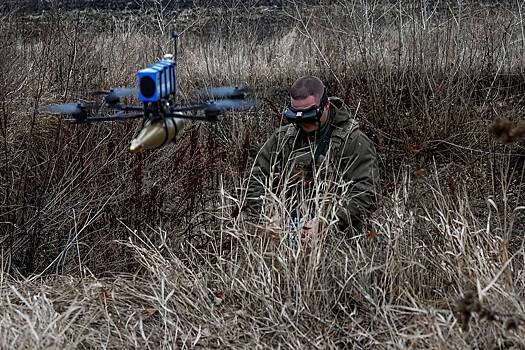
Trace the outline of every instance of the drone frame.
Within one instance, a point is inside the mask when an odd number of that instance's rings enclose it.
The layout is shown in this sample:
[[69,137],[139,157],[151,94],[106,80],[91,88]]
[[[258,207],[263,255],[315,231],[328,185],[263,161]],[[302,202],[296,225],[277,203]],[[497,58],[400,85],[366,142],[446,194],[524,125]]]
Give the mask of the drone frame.
[[[244,88],[240,87],[221,87],[203,91],[215,98],[220,98],[220,102],[216,101],[211,101],[184,106],[177,106],[176,101],[176,90],[164,97],[160,97],[158,101],[144,102],[142,106],[120,104],[121,98],[139,95],[137,88],[116,88],[109,91],[101,91],[97,92],[106,94],[105,105],[109,108],[118,111],[108,116],[89,116],[88,109],[93,108],[94,104],[71,104],[47,106],[47,112],[63,114],[67,114],[73,117],[66,120],[76,124],[115,121],[143,118],[142,126],[151,121],[168,118],[174,118],[187,119],[195,121],[215,122],[219,120],[219,116],[229,109],[246,108],[255,105],[257,101],[246,99]],[[178,33],[172,32],[172,38],[174,42],[173,53],[169,59],[173,60],[175,68],[176,67],[178,52]],[[40,110],[46,112],[46,106]],[[200,111],[204,111],[203,115],[198,115]],[[204,95],[201,90],[200,97]],[[60,110],[63,105],[64,112]],[[176,82],[176,71],[174,76]]]

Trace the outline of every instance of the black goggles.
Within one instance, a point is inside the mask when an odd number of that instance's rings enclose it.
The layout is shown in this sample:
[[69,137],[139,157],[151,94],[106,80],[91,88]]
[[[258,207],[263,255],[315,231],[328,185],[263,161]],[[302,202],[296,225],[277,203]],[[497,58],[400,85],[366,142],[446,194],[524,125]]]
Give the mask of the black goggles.
[[309,108],[302,110],[296,109],[290,106],[289,106],[284,110],[283,115],[290,123],[297,123],[318,122],[323,114],[324,109],[329,101],[326,93],[324,93],[321,99],[319,106],[313,106]]
[[323,112],[323,108],[319,106],[313,106],[305,110],[298,110],[290,106],[288,106],[283,113],[284,117],[291,123],[302,123],[319,121],[321,117]]

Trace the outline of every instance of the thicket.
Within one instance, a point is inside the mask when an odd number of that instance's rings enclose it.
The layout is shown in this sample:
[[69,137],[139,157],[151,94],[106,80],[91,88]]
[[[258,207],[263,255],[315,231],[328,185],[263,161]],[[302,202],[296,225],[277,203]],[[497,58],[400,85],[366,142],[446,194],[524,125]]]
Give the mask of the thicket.
[[[0,111],[1,119],[0,222],[2,254],[2,340],[6,347],[242,347],[248,344],[264,347],[356,347],[443,348],[523,346],[523,202],[524,144],[501,145],[488,128],[499,117],[515,122],[523,118],[525,38],[521,3],[497,5],[350,1],[340,1],[308,8],[290,2],[282,8],[226,8],[219,10],[195,9],[174,15],[156,6],[145,15],[128,13],[124,19],[107,12],[63,12],[57,8],[35,18],[5,14],[0,20]],[[329,229],[296,252],[279,238],[286,228],[255,227],[234,212],[240,201],[251,149],[264,140],[280,122],[280,113],[290,84],[304,73],[322,76],[333,94],[342,97],[357,113],[363,130],[372,138],[380,155],[383,184],[380,205],[369,229],[354,237],[338,237]],[[118,124],[71,125],[58,118],[42,117],[35,112],[40,105],[93,98],[91,91],[134,84],[135,72],[171,50],[168,34],[172,27],[181,32],[179,68],[180,101],[188,102],[196,88],[245,82],[266,105],[258,110],[231,113],[216,125],[194,124],[171,146],[137,155],[127,154],[127,145],[139,125],[134,122]]]

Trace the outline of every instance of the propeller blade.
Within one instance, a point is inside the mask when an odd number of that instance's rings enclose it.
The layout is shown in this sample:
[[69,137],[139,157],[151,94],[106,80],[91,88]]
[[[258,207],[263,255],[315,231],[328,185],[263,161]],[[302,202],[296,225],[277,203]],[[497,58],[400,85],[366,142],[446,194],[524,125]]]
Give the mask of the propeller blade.
[[219,87],[204,89],[197,92],[200,97],[205,97],[210,99],[219,98],[244,98],[246,91],[244,87],[232,86],[225,86]]
[[231,110],[235,109],[237,110],[242,109],[246,109],[257,106],[259,105],[259,101],[254,100],[250,99],[241,99],[237,100],[224,100],[212,101],[208,103],[208,107],[204,110],[209,111],[218,111]]
[[138,89],[135,87],[123,87],[121,88],[115,88],[109,91],[99,91],[95,93],[97,93],[106,94],[105,101],[109,104],[115,104],[119,102],[120,102],[120,98],[129,97],[138,97]]
[[118,88],[112,89],[109,95],[111,96],[115,96],[119,98],[126,97],[131,97],[138,96],[138,88],[134,87],[125,87],[121,88]]
[[38,110],[39,113],[64,114],[79,115],[83,114],[83,110],[81,104],[77,103],[68,103],[66,104],[53,104],[41,107]]

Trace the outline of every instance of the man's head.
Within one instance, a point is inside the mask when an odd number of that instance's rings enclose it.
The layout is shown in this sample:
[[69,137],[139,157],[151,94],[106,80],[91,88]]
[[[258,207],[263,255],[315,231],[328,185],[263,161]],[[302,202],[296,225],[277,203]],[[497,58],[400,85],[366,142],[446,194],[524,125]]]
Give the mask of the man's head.
[[[290,97],[290,108],[284,113],[288,120],[295,123],[306,132],[312,132],[316,130],[325,123],[328,119],[329,102],[325,92],[325,87],[323,83],[319,78],[312,76],[305,76],[296,80],[290,89],[289,93]],[[307,121],[301,121],[302,117]]]

